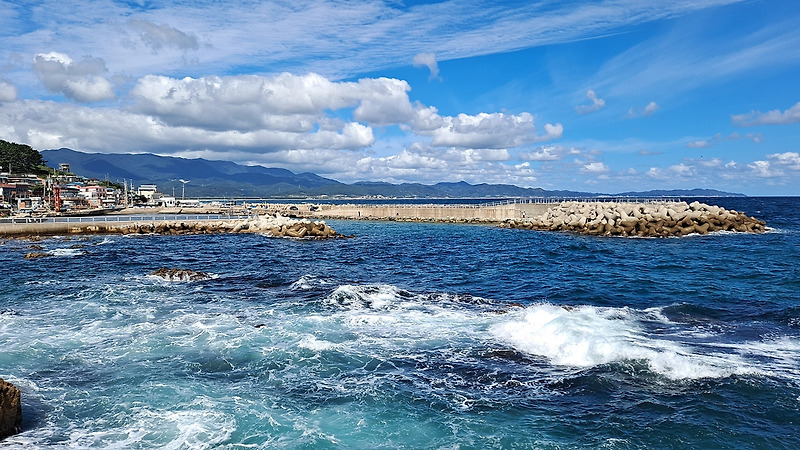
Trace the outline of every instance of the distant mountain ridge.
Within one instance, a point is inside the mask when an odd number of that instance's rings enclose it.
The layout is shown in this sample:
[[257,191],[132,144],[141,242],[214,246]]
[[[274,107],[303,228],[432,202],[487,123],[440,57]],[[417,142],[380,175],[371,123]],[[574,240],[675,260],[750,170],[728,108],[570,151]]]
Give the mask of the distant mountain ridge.
[[[393,184],[382,182],[361,182],[346,184],[311,173],[297,174],[285,169],[240,165],[232,162],[159,156],[150,154],[115,154],[85,153],[66,148],[40,151],[49,165],[55,167],[62,163],[70,164],[72,172],[86,177],[122,183],[124,179],[137,185],[156,184],[163,193],[181,195],[184,184],[179,180],[188,180],[185,186],[186,197],[232,197],[297,198],[327,196],[362,197],[367,196],[441,198],[563,197],[597,197],[608,194],[561,190],[551,191],[540,188],[526,188],[503,184],[471,184],[464,182],[444,182],[431,185],[416,183]],[[711,189],[693,189],[689,190],[661,190],[642,192],[626,192],[613,196],[646,197],[670,197],[745,196]]]

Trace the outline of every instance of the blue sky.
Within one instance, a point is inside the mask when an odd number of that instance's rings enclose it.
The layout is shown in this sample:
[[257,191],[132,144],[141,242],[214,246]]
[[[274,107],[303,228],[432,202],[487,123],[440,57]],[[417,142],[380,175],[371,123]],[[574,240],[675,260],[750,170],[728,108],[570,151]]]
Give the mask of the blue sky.
[[41,149],[67,147],[86,152],[158,154],[224,160],[311,172],[342,181],[510,183],[521,186],[612,193],[655,189],[710,188],[753,195],[800,195],[800,3],[794,0],[550,1],[243,1],[45,1],[0,3],[0,137]]

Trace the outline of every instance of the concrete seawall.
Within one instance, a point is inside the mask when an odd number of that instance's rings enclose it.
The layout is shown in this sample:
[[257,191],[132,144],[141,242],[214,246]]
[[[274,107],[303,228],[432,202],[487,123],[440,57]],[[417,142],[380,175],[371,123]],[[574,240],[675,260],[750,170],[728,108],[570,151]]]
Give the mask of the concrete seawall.
[[317,211],[310,211],[311,217],[330,218],[378,220],[423,220],[451,222],[462,221],[491,222],[501,222],[506,220],[537,216],[544,214],[555,204],[549,203],[508,203],[489,205],[443,205],[439,204],[419,205],[412,204],[378,205],[351,204],[343,205],[321,205]]

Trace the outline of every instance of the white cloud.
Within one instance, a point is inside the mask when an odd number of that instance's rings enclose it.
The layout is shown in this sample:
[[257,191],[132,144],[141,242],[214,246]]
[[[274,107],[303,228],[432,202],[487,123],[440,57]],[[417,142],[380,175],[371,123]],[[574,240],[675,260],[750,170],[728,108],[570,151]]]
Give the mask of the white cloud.
[[52,52],[44,54],[37,54],[34,58],[33,67],[37,75],[49,91],[63,94],[67,97],[82,102],[95,102],[114,98],[113,86],[107,79],[100,75],[107,71],[103,59],[85,56],[79,61],[74,61],[66,54]]
[[0,79],[0,103],[5,102],[12,102],[16,100],[18,95],[18,91],[15,85],[9,82]]
[[784,153],[768,154],[767,157],[770,160],[775,163],[786,167],[791,170],[800,170],[800,153],[796,152],[786,152]]
[[142,57],[140,45],[122,46],[131,38],[119,34],[138,32],[137,41],[153,47],[192,49],[199,39],[212,45],[201,45],[196,54],[204,66],[198,73],[223,73],[213,68],[239,67],[257,62],[272,71],[313,72],[339,78],[398,65],[398,61],[408,61],[415,55],[436,49],[439,61],[503,52],[606,35],[624,27],[679,16],[741,0],[713,0],[653,3],[630,1],[597,3],[589,5],[555,4],[545,8],[538,2],[466,2],[455,0],[426,3],[412,3],[377,1],[346,2],[326,0],[298,2],[151,2],[142,8],[142,2],[70,2],[43,0],[32,6],[17,7],[18,11],[1,21],[13,38],[13,48],[5,38],[2,47],[24,54],[36,54],[43,41],[69,43],[66,53],[98,55],[108,62],[113,71],[137,78],[149,73],[184,73],[185,62],[163,51],[157,56]]
[[650,116],[656,112],[660,109],[659,105],[653,101],[650,101],[643,109],[639,109],[632,107],[628,110],[627,117],[632,118],[644,116]]
[[651,167],[646,174],[650,178],[670,181],[676,178],[687,178],[695,175],[695,169],[691,166],[683,162],[678,164],[667,167],[668,168]]
[[800,102],[799,102],[785,111],[774,110],[764,113],[754,110],[749,113],[730,116],[734,125],[743,126],[772,125],[790,124],[800,122]]
[[520,146],[535,140],[534,117],[528,113],[522,113],[518,115],[512,115],[501,113],[480,113],[476,115],[468,115],[462,113],[455,117],[443,117],[444,123],[442,127],[431,132],[433,145],[441,147],[486,148],[504,148]]
[[405,81],[385,78],[360,80],[356,82],[333,82],[317,74],[299,76],[285,73],[274,77],[247,76],[191,78],[177,79],[161,76],[146,76],[138,81],[132,92],[136,102],[134,108],[138,112],[155,116],[169,124],[197,126],[216,129],[256,130],[264,128],[300,132],[309,131],[327,112],[355,106],[352,118],[379,126],[409,122],[417,117],[417,112],[408,99],[407,92],[410,88]]
[[183,32],[166,24],[159,25],[142,19],[131,19],[128,23],[131,27],[139,31],[139,36],[144,44],[156,52],[167,46],[175,47],[182,50],[197,50],[199,46],[197,37]]
[[604,107],[605,107],[605,100],[597,97],[595,91],[590,89],[586,93],[586,98],[592,101],[592,103],[588,105],[581,105],[575,106],[575,110],[580,114],[587,114],[598,111]]
[[755,175],[756,176],[764,178],[771,178],[780,176],[784,175],[781,172],[772,170],[771,166],[769,161],[757,160],[747,166],[752,169]]
[[556,161],[563,158],[565,151],[564,147],[556,146],[544,146],[534,151],[528,152],[520,152],[519,157],[521,159],[531,161]]
[[439,147],[480,148],[499,149],[520,146],[531,142],[559,138],[564,130],[560,124],[544,126],[545,136],[535,136],[534,116],[529,113],[511,114],[498,113],[460,114],[456,117],[440,116],[436,108],[411,103],[408,97],[409,84],[402,80],[384,78],[362,79],[357,82],[334,82],[316,73],[300,76],[285,73],[274,77],[249,76],[190,78],[177,79],[161,76],[146,76],[138,81],[132,92],[135,103],[131,108],[135,112],[151,116],[171,127],[196,127],[213,131],[235,130],[241,132],[255,132],[261,130],[270,130],[293,133],[306,133],[316,128],[324,129],[341,125],[326,115],[330,112],[352,108],[353,121],[364,122],[372,126],[400,125],[404,129],[423,136],[430,136],[432,145]]
[[668,171],[677,176],[691,176],[694,172],[692,168],[684,163],[680,163],[680,164],[669,166]]
[[559,123],[554,125],[549,123],[544,125],[545,134],[534,138],[532,142],[541,142],[561,138],[563,134],[563,126]]
[[759,133],[750,133],[742,135],[736,132],[734,132],[724,138],[721,133],[715,134],[712,138],[708,139],[693,140],[686,143],[686,148],[709,148],[718,144],[721,142],[741,140],[751,140],[755,143],[761,143],[763,140],[763,135]]
[[[135,152],[150,152],[164,154],[200,149],[244,151],[254,153],[267,153],[283,149],[362,149],[375,143],[371,128],[355,122],[344,123],[340,129],[322,129],[300,132],[272,129],[259,129],[242,131],[233,129],[220,130],[186,125],[171,125],[149,115],[109,108],[89,108],[63,103],[40,101],[19,101],[12,104],[0,104],[0,123],[13,123],[15,138],[40,149],[64,146],[86,151],[98,151],[114,153]],[[46,141],[40,136],[47,136]]]
[[581,169],[581,173],[594,174],[601,174],[609,172],[610,168],[605,164],[601,162],[592,162],[584,165]]
[[707,140],[698,140],[694,141],[691,141],[686,144],[687,149],[688,148],[707,148],[711,146],[711,143]]
[[444,120],[438,113],[438,109],[432,106],[426,107],[421,105],[417,105],[415,112],[410,124],[413,129],[419,132],[423,133],[438,129],[444,126]]
[[430,75],[429,79],[434,79],[438,78],[439,72],[438,64],[437,62],[435,53],[419,53],[413,57],[413,63],[414,67],[421,67],[426,66],[430,71]]
[[661,155],[664,153],[663,152],[647,150],[648,149],[642,149],[637,152],[638,155],[643,156],[656,156]]

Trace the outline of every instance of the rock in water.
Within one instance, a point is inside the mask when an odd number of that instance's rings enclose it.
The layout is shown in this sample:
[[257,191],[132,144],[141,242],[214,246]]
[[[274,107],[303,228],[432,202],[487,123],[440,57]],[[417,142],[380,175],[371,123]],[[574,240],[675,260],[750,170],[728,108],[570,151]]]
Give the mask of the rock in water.
[[21,432],[22,420],[21,393],[19,389],[12,384],[7,382],[0,378],[0,440],[12,435]]
[[209,274],[202,272],[198,272],[188,269],[183,269],[173,268],[171,269],[162,267],[151,273],[150,275],[158,276],[169,281],[197,281],[212,278]]

